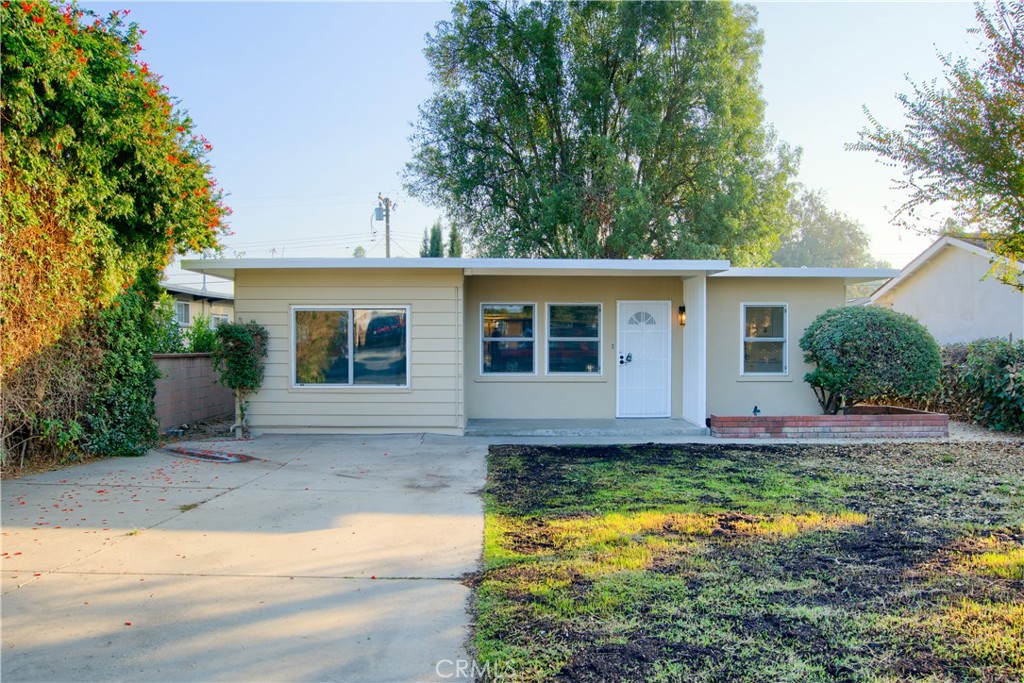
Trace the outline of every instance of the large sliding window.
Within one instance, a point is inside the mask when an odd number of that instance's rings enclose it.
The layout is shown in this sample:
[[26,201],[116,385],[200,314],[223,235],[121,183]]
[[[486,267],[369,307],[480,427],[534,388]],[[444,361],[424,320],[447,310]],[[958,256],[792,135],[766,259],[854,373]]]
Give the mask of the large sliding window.
[[482,374],[534,374],[535,360],[534,327],[535,319],[535,305],[518,303],[482,304]]
[[552,374],[601,374],[600,354],[601,304],[549,304],[548,309],[548,342],[547,373]]
[[788,372],[787,361],[787,305],[781,304],[744,303],[742,307],[743,325],[743,356],[742,375],[783,375]]
[[401,387],[408,386],[408,307],[293,307],[293,381],[296,386],[347,386],[360,385]]

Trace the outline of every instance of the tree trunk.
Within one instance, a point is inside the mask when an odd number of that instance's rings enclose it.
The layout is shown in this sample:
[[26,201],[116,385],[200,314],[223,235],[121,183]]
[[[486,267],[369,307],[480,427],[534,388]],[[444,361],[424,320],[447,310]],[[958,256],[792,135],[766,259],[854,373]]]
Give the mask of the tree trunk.
[[233,428],[235,438],[239,440],[243,439],[244,435],[242,408],[242,399],[240,394],[237,390],[234,392],[235,398],[235,418]]

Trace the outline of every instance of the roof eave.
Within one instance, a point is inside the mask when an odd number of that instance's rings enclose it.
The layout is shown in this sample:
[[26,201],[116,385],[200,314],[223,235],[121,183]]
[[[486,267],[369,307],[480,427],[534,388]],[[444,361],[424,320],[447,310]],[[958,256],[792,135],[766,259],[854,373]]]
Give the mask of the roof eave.
[[892,268],[815,268],[801,267],[799,268],[732,268],[726,271],[709,276],[715,278],[752,278],[841,279],[847,285],[889,279],[897,276],[900,271]]
[[458,270],[469,276],[476,275],[629,276],[674,276],[685,277],[722,272],[729,268],[729,262],[722,260],[587,260],[565,259],[472,259],[429,258],[415,259],[349,258],[344,259],[304,258],[292,259],[275,258],[271,259],[188,259],[181,262],[183,270],[234,280],[236,270],[265,269],[337,269],[360,270],[364,269],[423,270]]

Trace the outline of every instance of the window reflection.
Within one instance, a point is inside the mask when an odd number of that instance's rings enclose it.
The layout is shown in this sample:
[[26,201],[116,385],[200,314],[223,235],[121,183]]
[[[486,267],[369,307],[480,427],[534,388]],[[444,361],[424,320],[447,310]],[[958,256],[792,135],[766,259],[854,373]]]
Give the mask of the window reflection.
[[483,308],[482,333],[482,369],[484,373],[528,374],[534,373],[534,306],[530,304],[485,304]]
[[408,384],[407,353],[407,311],[403,308],[364,309],[358,308],[332,308],[328,309],[296,309],[294,319],[295,383],[299,385],[361,385],[404,386]]
[[354,309],[354,322],[355,347],[354,356],[354,384],[406,385],[406,312],[402,309]]
[[548,373],[600,373],[600,329],[601,307],[595,304],[554,304],[549,306],[548,339]]

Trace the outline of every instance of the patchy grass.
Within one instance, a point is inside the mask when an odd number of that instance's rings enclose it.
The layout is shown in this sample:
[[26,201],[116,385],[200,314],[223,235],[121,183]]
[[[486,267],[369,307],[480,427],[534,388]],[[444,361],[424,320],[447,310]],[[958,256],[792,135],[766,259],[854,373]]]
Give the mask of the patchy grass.
[[1024,677],[1024,448],[1018,443],[963,444],[763,446],[493,447],[489,456],[484,568],[474,579],[475,653],[484,670],[500,672],[500,681],[1021,681]]

